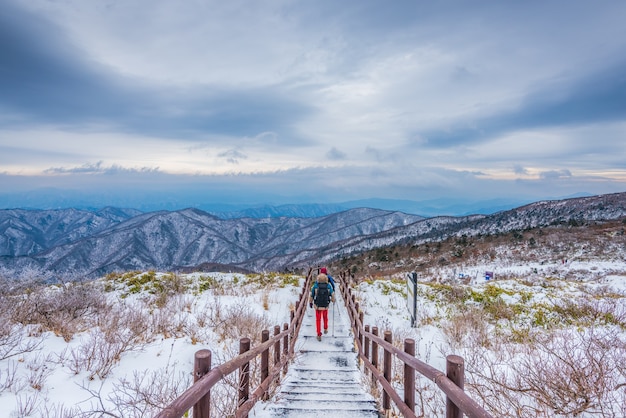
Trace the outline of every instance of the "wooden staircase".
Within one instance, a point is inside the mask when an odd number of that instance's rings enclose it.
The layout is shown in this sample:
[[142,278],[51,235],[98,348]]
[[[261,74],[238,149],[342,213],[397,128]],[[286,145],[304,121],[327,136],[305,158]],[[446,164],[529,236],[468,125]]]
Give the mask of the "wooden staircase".
[[351,331],[349,318],[341,295],[337,291],[336,300],[329,310],[329,323],[328,334],[323,335],[321,341],[317,340],[315,326],[315,311],[308,306],[296,347],[297,353],[296,358],[282,382],[278,392],[270,401],[257,403],[250,413],[248,417],[263,418],[294,417],[309,418],[322,418],[326,417],[339,418],[380,418],[375,400],[367,391],[364,385],[362,374],[358,367],[353,335]]

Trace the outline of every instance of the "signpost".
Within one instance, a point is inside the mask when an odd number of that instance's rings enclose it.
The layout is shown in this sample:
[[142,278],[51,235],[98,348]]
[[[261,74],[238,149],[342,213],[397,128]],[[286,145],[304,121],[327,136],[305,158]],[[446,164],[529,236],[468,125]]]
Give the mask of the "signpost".
[[412,272],[407,275],[406,281],[407,285],[407,308],[410,314],[411,318],[411,327],[416,327],[416,316],[417,302],[416,298],[417,290],[417,272]]

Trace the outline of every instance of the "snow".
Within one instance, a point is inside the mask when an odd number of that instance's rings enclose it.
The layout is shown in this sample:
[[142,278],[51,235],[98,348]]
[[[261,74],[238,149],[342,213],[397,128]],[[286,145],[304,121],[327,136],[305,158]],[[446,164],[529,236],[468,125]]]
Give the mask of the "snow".
[[[152,331],[139,341],[131,343],[112,364],[109,372],[100,376],[91,368],[78,364],[81,354],[104,336],[104,323],[74,333],[67,341],[57,332],[43,331],[35,324],[13,328],[13,335],[23,335],[22,344],[33,342],[38,344],[37,348],[0,360],[0,417],[39,417],[102,416],[102,410],[114,416],[154,416],[154,410],[139,401],[138,393],[147,398],[151,390],[165,388],[172,393],[180,393],[191,383],[194,353],[203,347],[212,350],[214,366],[237,354],[239,337],[230,322],[240,317],[260,318],[270,328],[288,322],[290,309],[298,298],[304,278],[292,280],[261,275],[257,277],[219,273],[180,275],[187,290],[170,298],[165,306],[158,306],[156,296],[145,291],[133,293],[120,282],[104,278],[96,281],[105,289],[110,306],[127,309],[129,326],[133,320],[130,313],[137,311],[152,322],[146,324]],[[527,291],[532,296],[528,305],[575,298],[590,300],[594,291],[610,289],[619,312],[626,312],[626,261],[605,261],[599,262],[572,261],[565,264],[505,266],[492,265],[470,266],[463,271],[473,278],[469,286],[474,292],[484,292],[491,285],[507,291],[500,296],[508,304],[519,304]],[[411,338],[416,341],[416,357],[438,369],[445,370],[445,357],[449,354],[464,354],[464,342],[477,336],[460,335],[457,340],[449,331],[450,307],[434,289],[431,278],[420,277],[418,301],[419,328],[411,328],[406,302],[406,285],[402,276],[357,284],[353,290],[364,312],[364,322],[382,330],[391,330],[397,339]],[[421,380],[417,383],[423,394],[432,395],[431,406],[422,407],[427,416],[440,416],[442,399],[427,383]],[[298,348],[313,351],[308,344],[323,346],[324,342],[310,341],[310,323],[302,329]],[[264,418],[272,407],[271,401],[255,407],[253,416]],[[442,270],[437,276],[443,285],[454,282],[452,271]],[[484,271],[495,271],[495,279],[491,281],[479,280]],[[345,325],[346,312],[339,310],[337,332]],[[626,329],[613,327],[622,342],[626,345]],[[617,402],[626,398],[617,389],[613,396]],[[316,358],[305,360],[311,369],[315,367]],[[626,383],[626,377],[622,373],[617,387]],[[502,332],[497,325],[485,332]],[[207,320],[224,319],[223,326]],[[201,289],[201,283],[210,283],[209,289]],[[170,328],[159,330],[160,323],[167,324]],[[515,328],[523,328],[524,324],[515,324]],[[308,322],[313,314],[308,310]],[[282,384],[290,383],[289,376]],[[128,406],[135,401],[134,409]],[[255,328],[250,333],[261,331]]]
[[296,348],[298,354],[281,384],[280,391],[273,399],[267,402],[258,402],[248,416],[256,418],[291,417],[378,418],[375,400],[363,385],[361,374],[357,367],[357,355],[355,351],[348,313],[340,295],[337,296],[337,303],[330,306],[328,333],[323,335],[320,342],[316,339],[315,316],[313,309],[309,309],[305,315]]

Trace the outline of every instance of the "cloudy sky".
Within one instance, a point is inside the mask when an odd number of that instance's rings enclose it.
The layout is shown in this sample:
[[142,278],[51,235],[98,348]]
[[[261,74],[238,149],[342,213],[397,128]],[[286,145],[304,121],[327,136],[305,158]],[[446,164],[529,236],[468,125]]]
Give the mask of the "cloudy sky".
[[411,1],[185,0],[3,0],[0,5],[0,194],[6,205],[46,205],[36,196],[55,196],[57,205],[72,204],[77,196],[96,205],[134,205],[141,198],[186,207],[204,202],[261,203],[337,202],[368,198],[423,200],[451,197],[470,200],[510,197],[537,200],[583,193],[599,194],[626,190],[626,2],[574,0],[540,1]]

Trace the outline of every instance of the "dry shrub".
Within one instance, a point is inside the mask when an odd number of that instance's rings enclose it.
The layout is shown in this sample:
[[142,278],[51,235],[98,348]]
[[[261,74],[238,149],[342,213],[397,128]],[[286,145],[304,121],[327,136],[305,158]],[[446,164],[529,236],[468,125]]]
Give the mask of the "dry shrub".
[[493,321],[507,320],[510,321],[514,319],[516,314],[514,308],[510,305],[500,298],[496,298],[484,304],[483,308],[486,313],[491,317]]
[[441,396],[441,392],[439,388],[435,387],[433,382],[416,372],[416,389],[415,408],[418,417],[438,417],[445,416],[445,397]]
[[150,328],[147,318],[147,313],[138,306],[125,306],[113,310],[112,314],[105,317],[104,321],[100,320],[100,327],[105,330],[109,334],[115,334],[118,327],[125,327],[130,338],[138,345],[142,343],[148,343],[154,340],[154,334]]
[[93,330],[88,336],[78,347],[69,349],[69,354],[66,352],[62,354],[62,360],[70,369],[73,373],[78,374],[84,371],[89,372],[89,380],[93,380],[96,376],[102,379],[106,377],[115,365],[119,362],[121,355],[125,350],[124,342],[121,340],[111,340],[106,337],[104,333],[98,330]]
[[195,306],[194,311],[197,325],[201,328],[207,327],[211,321],[211,317],[212,318],[216,317],[212,313],[222,307],[216,298],[215,302],[207,307],[199,307]]
[[167,305],[160,309],[156,309],[151,311],[146,321],[149,325],[150,335],[162,335],[166,338],[176,337],[177,338],[186,336],[187,331],[194,328],[195,326],[189,313],[182,303],[183,299],[178,297],[170,299]]
[[37,391],[32,394],[21,394],[17,395],[17,400],[16,404],[18,410],[14,411],[15,416],[22,417],[26,417],[33,416],[38,409],[43,400],[40,397],[40,392]]
[[121,334],[126,335],[125,340],[134,341],[136,344],[145,343],[152,341],[152,335],[147,318],[147,314],[140,305],[132,305],[117,304],[110,307],[108,311],[99,315],[95,324],[105,336],[107,340],[115,340]]
[[114,386],[114,390],[108,395],[108,400],[115,406],[111,408],[116,416],[134,418],[153,416],[159,413],[191,385],[191,378],[190,373],[166,368],[155,371],[134,371],[132,377],[120,379]]
[[14,307],[11,320],[23,324],[40,324],[46,331],[50,331],[70,342],[74,334],[90,328],[99,314],[107,309],[104,295],[98,288],[91,283],[70,283],[57,286],[39,286],[20,297],[13,297]]
[[174,318],[168,310],[160,309],[150,313],[148,317],[147,322],[151,334],[156,335],[163,335],[164,338],[169,338],[175,335],[173,331],[175,327],[174,322]]
[[83,371],[88,371],[90,381],[96,377],[105,378],[119,361],[123,353],[141,348],[149,340],[148,328],[143,316],[139,310],[121,307],[112,310],[106,315],[101,316],[98,323],[99,327],[92,329],[78,347],[70,349],[69,353],[64,353],[61,357],[68,365],[71,371],[77,374]]
[[242,301],[226,308],[219,318],[215,318],[215,325],[219,324],[223,326],[215,327],[214,331],[218,334],[219,341],[239,341],[240,338],[247,337],[251,338],[251,343],[254,345],[260,342],[262,330],[269,329],[271,325],[267,317],[255,313],[248,303]]
[[161,283],[163,287],[168,293],[177,294],[182,294],[186,292],[191,282],[190,280],[178,274],[173,273],[169,273],[161,277]]
[[28,371],[28,376],[27,378],[29,386],[33,389],[40,391],[43,389],[46,380],[48,376],[52,373],[52,369],[48,365],[51,360],[50,356],[43,357],[42,355],[38,355],[31,359],[27,362],[26,367]]
[[620,298],[614,297],[602,297],[604,298],[582,299],[574,301],[568,299],[560,300],[554,304],[553,309],[562,319],[563,322],[574,325],[581,326],[608,325],[616,325],[626,329],[626,310]]
[[0,369],[0,393],[6,390],[10,390],[12,389],[17,392],[14,387],[18,382],[17,371],[17,362],[9,360],[6,364],[6,369]]
[[60,403],[56,404],[51,404],[47,402],[40,408],[41,416],[48,418],[74,418],[78,417],[85,416],[78,407],[68,407]]
[[467,345],[472,346],[476,345],[484,347],[489,347],[493,342],[489,330],[489,325],[483,312],[478,308],[470,308],[461,310],[452,316],[449,321],[445,322],[442,327],[442,331],[447,338],[452,351]]
[[18,324],[13,324],[4,318],[0,318],[0,361],[26,353],[31,352],[39,348],[43,342],[42,337],[34,338],[29,338],[28,331],[28,327]]
[[[616,403],[607,401],[614,396],[620,377],[614,373],[617,363],[621,363],[626,356],[626,344],[620,340],[618,335],[608,332],[597,333],[592,329],[588,332],[554,336],[539,340],[535,349],[527,353],[518,371],[522,376],[523,387],[533,393],[538,403],[546,406],[556,413],[575,416],[585,412],[597,413],[610,412],[611,405]],[[619,404],[624,405],[626,399],[622,394],[622,400]],[[615,357],[616,352],[621,352],[621,356]]]
[[[17,363],[10,359],[14,357],[20,357],[27,353],[33,352],[39,349],[43,342],[43,338],[40,333],[36,332],[33,326],[14,323],[12,319],[12,309],[14,297],[10,297],[5,294],[0,294],[0,361],[4,361],[5,368],[0,370],[0,393],[6,390],[11,390],[16,393],[25,387],[28,383],[22,381],[18,376],[17,369],[18,371]],[[26,399],[22,399],[24,406],[30,405],[30,401]],[[41,374],[41,380],[45,380],[46,374]],[[34,381],[38,380],[30,373]],[[39,385],[34,382],[34,386]]]
[[467,368],[473,380],[468,386],[470,391],[478,396],[494,415],[506,417],[535,416],[576,416],[587,414],[604,417],[623,416],[626,403],[626,392],[622,386],[626,377],[622,363],[626,355],[626,342],[621,339],[619,332],[604,328],[600,331],[591,329],[585,332],[565,332],[535,337],[535,344],[515,345],[502,345],[497,352],[469,351],[465,354]]
[[270,293],[271,289],[270,286],[267,286],[263,289],[262,294],[262,305],[264,310],[268,311],[269,309],[270,297]]
[[187,290],[190,281],[185,279],[181,276],[176,274],[170,273],[154,279],[154,282],[151,291],[154,295],[153,303],[158,308],[162,308],[168,305],[171,298],[183,295]]

